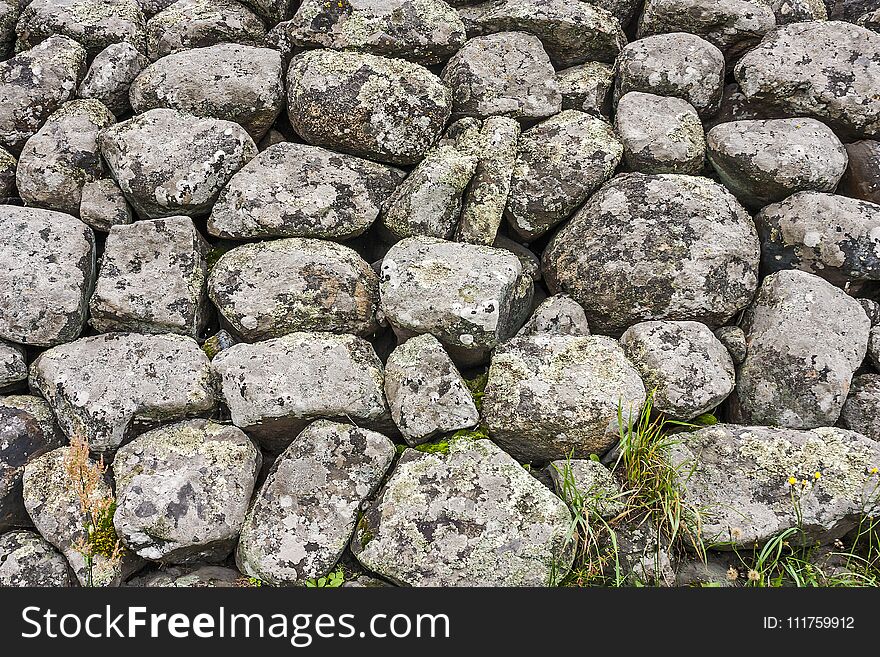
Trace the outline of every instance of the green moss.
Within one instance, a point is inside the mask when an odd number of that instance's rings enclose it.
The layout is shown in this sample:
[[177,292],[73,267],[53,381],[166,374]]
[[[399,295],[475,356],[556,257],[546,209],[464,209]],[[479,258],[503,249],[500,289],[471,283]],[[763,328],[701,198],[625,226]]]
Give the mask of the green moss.
[[487,427],[485,425],[481,425],[474,429],[459,430],[451,436],[450,440],[466,439],[475,440],[485,440],[490,438]]
[[116,508],[116,504],[114,501],[97,519],[96,526],[89,537],[89,544],[92,554],[97,555],[101,555],[107,558],[112,558],[117,548],[119,541],[113,523],[113,518]]
[[369,543],[375,537],[367,522],[365,516],[361,516],[357,526],[360,536],[359,540],[361,549],[365,549]]
[[414,449],[420,452],[430,454],[440,454],[447,455],[449,452],[449,440],[442,440],[436,442],[428,443],[416,446]]
[[473,397],[476,407],[479,412],[482,412],[483,400],[488,379],[488,371],[472,379],[465,380],[466,385]]

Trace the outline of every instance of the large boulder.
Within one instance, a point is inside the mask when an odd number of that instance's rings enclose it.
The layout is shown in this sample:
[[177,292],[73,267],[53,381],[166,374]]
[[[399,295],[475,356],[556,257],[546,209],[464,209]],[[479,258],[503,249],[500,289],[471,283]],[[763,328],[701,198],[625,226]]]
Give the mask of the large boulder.
[[208,212],[222,189],[236,172],[258,154],[256,146],[245,130],[236,123],[212,118],[201,118],[172,109],[153,109],[105,130],[99,136],[99,146],[113,176],[129,201],[142,218],[159,218],[177,215],[194,216]]
[[464,439],[450,441],[447,454],[405,451],[378,497],[367,509],[357,527],[351,546],[353,553],[366,568],[400,585],[417,586],[546,586],[565,576],[574,557],[566,538],[570,523],[570,514],[564,503],[513,459],[490,441]]
[[537,334],[513,338],[499,346],[493,354],[483,401],[483,419],[494,441],[519,460],[542,462],[570,457],[583,458],[607,452],[620,438],[619,412],[625,420],[637,417],[646,398],[646,391],[638,372],[615,340],[606,336],[578,336],[554,334]]
[[224,560],[235,547],[248,508],[262,460],[260,452],[244,432],[235,427],[199,419],[164,426],[139,436],[118,450],[113,461],[117,505],[113,520],[118,535],[127,547],[142,557],[165,563],[187,563]]
[[253,344],[239,343],[222,351],[212,360],[212,367],[219,378],[223,396],[231,413],[233,423],[246,431],[268,451],[279,452],[288,446],[300,430],[313,420],[321,418],[344,420],[371,427],[381,428],[391,423],[383,391],[384,380],[382,364],[369,342],[353,335],[298,332]]
[[68,437],[86,440],[94,453],[114,451],[126,438],[145,426],[210,413],[216,406],[208,359],[193,338],[171,334],[147,335],[132,333],[110,333],[80,339],[43,352],[31,366],[30,386],[46,398],[56,415],[60,426]]
[[274,585],[304,585],[307,580],[325,576],[333,569],[346,547],[355,528],[360,506],[376,491],[395,456],[394,444],[384,435],[347,424],[318,421],[305,428],[276,460],[268,477],[258,493],[245,521],[236,555],[237,564],[242,572]]
[[565,110],[525,131],[520,137],[505,214],[513,230],[525,239],[531,240],[542,235],[564,220],[613,174],[623,155],[623,146],[609,122],[577,110]]
[[292,127],[307,143],[393,164],[413,164],[419,161],[440,135],[451,111],[451,93],[439,78],[422,66],[402,60],[351,52],[316,50],[297,55],[292,61],[287,75],[288,113]]
[[737,384],[732,413],[733,421],[750,424],[763,424],[805,429],[832,425],[837,421],[850,388],[853,373],[862,362],[866,354],[870,321],[859,303],[840,289],[812,274],[794,270],[784,270],[766,277],[753,303],[745,314],[741,325],[747,336],[747,356],[737,372]]
[[389,250],[382,262],[380,284],[381,308],[388,321],[401,339],[429,332],[441,341],[455,360],[463,364],[482,361],[494,347],[516,333],[526,318],[533,291],[532,279],[525,274],[518,258],[506,249],[452,242],[426,237],[413,237],[401,241]]
[[544,253],[543,264],[545,279],[552,292],[566,292],[584,307],[591,327],[603,332],[619,333],[638,321],[655,319],[700,321],[713,326],[722,325],[750,302],[757,287],[760,245],[752,219],[731,194],[719,184],[705,178],[673,174],[650,175],[630,174],[616,177],[599,190],[555,236]]
[[72,216],[54,211],[2,205],[0,209],[0,233],[4,236],[0,243],[0,338],[27,345],[48,346],[72,340],[79,336],[85,325],[88,299],[94,283],[95,267],[95,239],[92,229]]
[[381,207],[402,180],[404,174],[395,168],[360,158],[305,144],[282,142],[267,148],[235,174],[220,194],[212,210],[207,229],[213,235],[235,239],[247,239],[261,237],[314,237],[326,239],[343,240],[358,236],[368,229],[377,218]]
[[71,587],[71,578],[67,562],[62,554],[36,533],[24,530],[17,530],[0,535],[0,587]]
[[572,109],[584,111],[594,115],[608,117],[610,113],[610,94],[614,81],[614,66],[601,62],[587,62],[557,72],[557,81],[562,97],[562,109]]
[[695,432],[678,434],[670,446],[669,460],[680,478],[684,505],[700,509],[702,534],[706,543],[727,547],[748,547],[764,543],[785,530],[797,527],[801,530],[787,539],[794,544],[828,543],[845,534],[858,524],[863,514],[874,515],[878,512],[876,468],[880,458],[880,444],[854,432],[827,426],[806,431],[781,428],[719,424]]
[[788,116],[811,117],[821,120],[844,137],[870,137],[880,135],[880,100],[875,91],[880,79],[880,35],[862,27],[839,21],[811,21],[785,25],[769,33],[758,46],[745,55],[734,68],[736,79],[747,99],[770,104],[784,111]]
[[131,84],[149,64],[149,60],[130,43],[121,42],[110,45],[95,56],[79,87],[78,94],[79,98],[91,98],[99,101],[118,117],[127,113],[131,108],[129,94]]
[[173,109],[203,117],[211,117],[237,123],[246,130],[255,141],[260,141],[284,108],[284,92],[281,54],[275,50],[231,43],[224,43],[202,48],[195,48],[161,58],[141,72],[131,85],[130,92],[131,105],[136,114],[157,108]]
[[809,272],[840,285],[853,281],[880,280],[880,205],[843,196],[817,192],[800,192],[782,201],[763,208],[755,217],[762,242],[762,264],[766,272],[770,273],[784,269],[796,269]]

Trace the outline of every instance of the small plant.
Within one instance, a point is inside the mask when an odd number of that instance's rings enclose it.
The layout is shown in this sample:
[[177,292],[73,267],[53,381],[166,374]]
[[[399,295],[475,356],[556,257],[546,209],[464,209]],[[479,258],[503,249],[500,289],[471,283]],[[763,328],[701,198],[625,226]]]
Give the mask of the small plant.
[[488,371],[472,379],[465,380],[465,383],[473,397],[475,405],[478,411],[482,413],[483,399],[485,392],[485,388],[488,381]]
[[339,567],[326,576],[315,579],[306,580],[305,586],[309,588],[337,588],[341,587],[345,580],[345,576],[341,567]]

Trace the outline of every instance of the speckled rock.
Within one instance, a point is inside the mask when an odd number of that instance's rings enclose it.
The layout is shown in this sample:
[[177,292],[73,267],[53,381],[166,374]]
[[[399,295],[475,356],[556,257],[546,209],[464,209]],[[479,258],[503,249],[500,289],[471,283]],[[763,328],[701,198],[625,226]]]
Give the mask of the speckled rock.
[[380,284],[382,310],[399,337],[404,339],[416,334],[430,333],[440,340],[457,363],[464,365],[483,361],[491,350],[501,342],[515,334],[525,320],[533,291],[532,279],[525,274],[518,258],[505,249],[445,241],[427,237],[416,237],[403,240],[390,249],[382,262]]
[[129,95],[131,83],[149,65],[149,61],[142,53],[129,43],[121,42],[110,45],[95,56],[78,90],[78,97],[83,98],[92,98],[101,102],[118,117],[124,115],[131,109]]
[[178,333],[197,338],[210,318],[206,292],[207,266],[206,257],[210,247],[197,230],[189,217],[170,217],[164,219],[148,220],[112,227],[107,238],[95,291],[90,301],[90,323],[98,332],[129,331],[144,333]]
[[0,146],[0,203],[4,204],[8,202],[15,190],[15,182],[17,162],[16,158],[10,153]]
[[626,497],[621,487],[614,478],[610,470],[599,462],[588,459],[553,460],[547,468],[558,496],[569,504],[588,509],[606,519],[613,518],[625,510],[626,504]]
[[273,25],[290,17],[293,13],[295,6],[295,0],[242,0],[243,3],[254,10],[257,14],[263,18],[267,24]]
[[242,430],[207,420],[190,420],[160,428],[141,435],[118,450],[113,462],[117,501],[114,523],[117,533],[128,548],[145,558],[166,563],[220,562],[233,551],[245,518],[261,463],[260,452]]
[[724,86],[720,107],[717,113],[703,121],[704,128],[707,132],[716,125],[737,121],[745,121],[757,119],[786,118],[784,112],[755,100],[750,100],[745,96],[737,83],[733,82]]
[[847,170],[840,182],[838,190],[841,194],[880,204],[880,142],[871,140],[863,140],[845,145],[849,162]]
[[796,192],[810,190],[825,192],[833,191],[847,168],[848,159],[846,149],[834,133],[824,124],[812,118],[741,121],[718,124],[707,133],[708,158],[724,185],[749,207],[760,207],[779,201]]
[[[880,444],[845,429],[824,427],[806,431],[778,428],[718,424],[692,433],[684,433],[671,448],[670,461],[681,474],[684,504],[701,509],[702,531],[705,541],[721,543],[723,547],[748,546],[764,542],[785,530],[800,525],[803,533],[789,538],[794,543],[829,543],[857,525],[862,513],[877,514],[877,475],[868,473],[880,463]],[[789,477],[794,477],[798,483],[789,484]]]
[[284,107],[284,92],[281,55],[275,50],[236,44],[224,43],[202,48],[195,48],[163,57],[145,69],[132,83],[130,91],[131,104],[136,114],[157,108],[173,109],[203,117],[210,117],[237,123],[247,131],[255,141],[259,141],[278,117]]
[[599,118],[574,110],[566,110],[525,131],[520,138],[505,215],[511,228],[525,239],[531,240],[542,235],[564,220],[598,188],[612,176],[623,155],[623,146],[610,124]]
[[388,358],[385,371],[385,393],[389,403],[392,419],[408,444],[414,446],[426,442],[437,435],[471,427],[478,424],[480,417],[472,396],[458,371],[438,340],[431,335],[425,334],[411,338],[395,349]]
[[474,244],[493,245],[496,239],[508,198],[513,170],[516,158],[520,127],[518,121],[505,117],[490,117],[483,122],[480,134],[478,159],[475,171],[465,195],[460,219],[455,234],[455,240]]
[[9,55],[13,47],[15,39],[15,28],[22,8],[19,0],[0,0],[0,57],[5,58]]
[[97,231],[107,232],[115,225],[130,225],[134,220],[133,212],[120,188],[112,178],[106,178],[86,183],[82,188],[79,210],[79,216],[82,221]]
[[412,450],[405,451],[378,497],[368,508],[358,526],[351,544],[352,551],[364,567],[400,585],[419,586],[547,586],[554,576],[563,577],[570,567],[573,555],[565,540],[571,516],[564,503],[533,477],[512,458],[488,440],[461,439],[450,442],[448,454],[427,454]]
[[614,93],[614,104],[629,91],[638,91],[663,96],[679,97],[689,102],[703,118],[713,115],[719,109],[724,83],[725,64],[722,52],[709,42],[693,34],[678,32],[649,36],[629,44],[623,49],[616,62],[616,75]]
[[493,0],[459,8],[459,13],[463,21],[469,37],[508,31],[519,31],[533,34],[541,39],[556,68],[560,69],[589,61],[612,62],[627,40],[620,27],[620,22],[607,10],[586,2],[573,2],[569,0]]
[[297,55],[292,61],[287,78],[289,120],[294,130],[308,143],[394,164],[413,164],[419,161],[440,135],[451,111],[451,93],[444,83],[428,70],[414,63],[359,53],[318,50]]
[[6,404],[6,398],[0,398],[0,532],[19,526],[30,526],[31,522],[24,505],[22,494],[22,477],[27,464],[47,452],[62,446],[65,442],[55,423],[45,418],[45,408],[39,408],[38,402]]
[[61,104],[74,97],[77,87],[85,72],[86,51],[75,41],[63,36],[55,36],[47,39],[35,47],[0,63],[0,146],[15,152],[19,152],[26,140],[37,132],[44,122]]
[[249,342],[278,337],[296,331],[326,331],[369,336],[377,327],[375,315],[379,300],[378,277],[369,264],[350,248],[324,240],[289,238],[239,246],[223,255],[213,268],[208,281],[208,292],[212,301],[237,336]]
[[880,442],[880,374],[861,374],[853,378],[849,394],[841,411],[840,419],[843,426],[851,430],[859,433],[872,440]]
[[[777,106],[790,116],[811,117],[821,120],[843,137],[868,138],[880,134],[880,98],[875,97],[880,75],[880,35],[864,28],[840,21],[812,21],[785,25],[767,35],[760,45],[745,55],[734,68],[736,79],[747,98]],[[791,66],[791,62],[798,62],[798,66]]]
[[433,65],[445,61],[465,43],[465,28],[456,11],[445,2],[437,0],[347,0],[344,6],[319,0],[303,0],[293,19],[281,25],[293,45],[308,48],[327,48],[364,51],[377,55],[407,59],[425,65]]
[[56,210],[76,215],[79,211],[83,185],[102,177],[104,169],[97,143],[98,132],[116,122],[114,116],[103,104],[96,100],[73,100],[65,104],[48,118],[38,132],[27,141],[19,158],[16,176],[16,182],[19,195],[28,205]]
[[827,12],[825,4],[822,0],[768,0],[774,12],[778,26],[791,23],[811,21],[823,21],[827,20]]
[[392,463],[395,453],[393,443],[382,434],[344,424],[319,420],[305,428],[279,457],[257,496],[244,524],[236,560],[241,571],[274,585],[304,585],[307,580],[324,576],[331,571],[342,554],[354,531],[360,505],[375,492]]
[[574,335],[585,336],[590,334],[589,325],[583,309],[576,301],[564,294],[559,294],[547,298],[537,307],[530,318],[519,331],[518,336],[525,336],[541,334]]
[[234,239],[247,239],[257,237],[313,237],[340,240],[356,237],[369,228],[378,217],[381,205],[387,200],[403,178],[403,172],[391,167],[348,155],[304,144],[284,142],[270,146],[237,172],[220,194],[208,222],[208,232],[214,235]]
[[[68,473],[66,463],[70,447],[61,447],[45,454],[30,462],[25,469],[23,479],[23,495],[26,508],[39,534],[64,555],[82,586],[89,582],[87,562],[80,549],[80,544],[85,538],[84,517],[76,485]],[[92,586],[118,586],[124,579],[142,566],[142,560],[126,551],[119,560],[112,560],[100,553],[93,556]],[[112,489],[105,479],[99,479],[94,493],[96,497],[107,498],[112,496]],[[90,460],[86,466],[90,469],[99,467],[95,461]]]
[[875,0],[829,0],[826,4],[829,18],[835,20],[841,20],[853,22],[866,13],[872,10],[876,4]]
[[227,588],[249,586],[248,581],[240,572],[232,568],[213,565],[197,565],[193,566],[171,566],[134,577],[124,585],[128,587],[189,588]]
[[747,352],[746,336],[743,330],[738,326],[723,326],[714,331],[715,337],[724,345],[731,357],[735,365],[740,365],[745,359]]
[[757,287],[760,244],[752,219],[731,194],[720,185],[704,178],[671,174],[654,175],[630,174],[616,177],[597,192],[557,234],[544,252],[543,270],[551,292],[566,292],[584,307],[591,327],[600,332],[619,333],[637,321],[658,319],[699,321],[714,326],[724,324],[751,301]]
[[380,219],[382,228],[396,240],[419,235],[444,239],[452,238],[460,217],[464,193],[476,170],[478,158],[452,145],[443,144],[430,152],[384,202]]
[[4,205],[0,207],[0,233],[5,237],[0,243],[0,338],[27,345],[48,346],[73,340],[81,333],[86,320],[88,299],[94,282],[95,270],[95,242],[92,230],[73,216],[53,211]]
[[0,535],[0,587],[71,587],[71,579],[67,562],[62,554],[36,533],[24,530],[17,530]]
[[880,303],[871,299],[863,298],[858,298],[857,300],[862,307],[869,319],[872,329],[880,324]]
[[752,306],[746,311],[741,325],[747,336],[748,353],[737,373],[736,397],[732,417],[735,422],[806,428],[834,425],[849,391],[852,375],[865,358],[870,322],[858,302],[819,277],[801,271],[787,270],[775,273],[765,278]]
[[698,174],[703,171],[706,142],[701,121],[696,111],[690,103],[679,98],[658,96],[639,92],[628,92],[618,102],[615,118],[615,128],[623,144],[625,161],[630,170],[645,173],[665,173]]
[[765,34],[776,27],[776,20],[770,0],[647,0],[638,24],[638,38],[665,33],[685,32],[699,36],[716,46],[730,59],[735,58],[757,44]]
[[159,218],[178,215],[194,216],[207,213],[221,190],[236,172],[258,153],[256,146],[244,129],[236,123],[210,118],[201,118],[171,109],[153,109],[107,129],[99,135],[99,147],[114,177],[128,200],[142,218]]
[[880,370],[880,327],[872,327],[869,334],[869,338],[867,350],[867,354],[875,370]]
[[572,109],[579,110],[607,118],[610,114],[610,94],[614,81],[614,66],[600,62],[589,62],[557,71],[557,82],[562,98],[562,109]]
[[169,54],[191,48],[200,48],[222,43],[234,43],[251,46],[263,46],[266,36],[266,28],[261,19],[245,5],[235,0],[178,0],[150,19],[146,24],[147,36],[147,52],[150,59],[154,61]]
[[734,363],[727,350],[706,325],[696,322],[649,321],[634,325],[622,334],[620,343],[626,355],[639,372],[647,390],[653,391],[653,409],[675,419],[690,420],[715,408],[733,391],[735,383]]
[[299,431],[312,420],[320,418],[347,419],[359,426],[381,428],[391,423],[383,391],[383,368],[371,345],[364,339],[351,335],[298,332],[255,344],[237,343],[214,357],[212,367],[219,377],[223,395],[232,415],[233,423],[246,431],[269,451],[279,452],[289,445]]
[[880,280],[880,205],[843,196],[816,192],[802,192],[764,208],[754,217],[762,239],[762,264],[767,273],[787,269],[797,269],[813,273],[841,286],[849,281],[868,280]]
[[4,409],[11,409],[23,411],[36,419],[38,425],[44,436],[56,436],[60,444],[64,439],[56,421],[54,414],[48,403],[40,396],[29,394],[13,394],[0,397],[0,412]]
[[483,418],[494,441],[520,461],[545,461],[568,458],[587,458],[593,453],[602,455],[619,440],[618,409],[626,419],[630,414],[636,418],[646,398],[645,388],[637,371],[614,339],[605,336],[537,335],[512,338],[494,351],[483,401]]
[[112,43],[127,41],[144,53],[146,49],[145,19],[137,0],[31,0],[22,11],[16,30],[18,36],[17,49],[22,50],[33,47],[53,35],[62,35],[77,41],[93,56]]
[[[138,0],[139,3],[146,18],[151,18],[166,8],[173,4],[176,0]],[[243,4],[249,4],[246,0]]]
[[0,392],[8,391],[19,387],[27,378],[28,370],[25,351],[23,347],[0,339]]
[[880,7],[872,11],[862,15],[856,22],[859,25],[867,28],[875,32],[880,32]]
[[452,90],[452,117],[472,116],[480,118],[499,115],[528,120],[544,118],[560,112],[562,99],[557,85],[555,71],[539,39],[532,35],[520,32],[503,32],[470,39],[448,62],[442,73],[442,79]]
[[112,333],[88,337],[44,351],[31,366],[30,387],[46,398],[56,415],[60,426],[67,436],[85,439],[93,452],[112,452],[129,436],[150,425],[210,413],[216,406],[208,359],[192,338],[176,335],[144,335],[133,333]]

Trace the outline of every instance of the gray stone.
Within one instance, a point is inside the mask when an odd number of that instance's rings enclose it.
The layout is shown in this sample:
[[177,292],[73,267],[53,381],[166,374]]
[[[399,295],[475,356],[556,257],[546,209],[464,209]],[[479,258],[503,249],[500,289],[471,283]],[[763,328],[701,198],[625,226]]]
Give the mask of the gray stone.
[[197,338],[210,318],[206,289],[207,269],[206,257],[210,248],[189,217],[168,217],[112,227],[107,238],[95,291],[90,301],[90,323],[98,332],[129,331],[144,333],[178,333]]
[[64,439],[56,421],[54,414],[48,403],[41,397],[30,394],[13,394],[5,396],[0,396],[0,410],[7,409],[13,409],[23,411],[36,419],[38,425],[44,436],[55,436],[60,446]]
[[731,194],[720,185],[705,178],[672,174],[653,175],[631,174],[616,177],[597,192],[557,234],[544,252],[543,267],[550,293],[564,291],[584,307],[591,327],[596,331],[618,333],[638,321],[655,319],[700,321],[714,327],[725,323],[750,302],[757,287],[760,244],[752,219]]
[[251,46],[262,46],[266,37],[266,27],[258,16],[243,4],[235,0],[178,0],[151,18],[146,24],[147,36],[147,53],[152,61],[182,50],[207,47],[221,43],[234,43]]
[[698,35],[720,49],[730,59],[734,59],[757,44],[765,34],[776,27],[776,19],[769,0],[646,0],[638,25],[638,38],[659,34],[682,32]]
[[674,419],[690,420],[717,407],[733,391],[735,383],[734,363],[727,350],[706,325],[696,322],[649,321],[636,324],[625,331],[620,339],[621,347],[639,372],[647,390],[652,392],[653,409]]
[[103,177],[104,169],[97,143],[98,132],[115,123],[114,115],[98,100],[73,100],[65,104],[48,118],[38,132],[27,141],[19,158],[16,176],[16,183],[19,195],[28,205],[50,209],[75,215],[79,212],[83,185]]
[[208,232],[214,235],[234,239],[247,239],[257,237],[315,237],[327,239],[344,240],[356,237],[368,229],[378,217],[381,206],[398,186],[404,174],[397,169],[349,155],[299,143],[284,142],[270,146],[236,173],[217,199],[208,222]]
[[872,328],[876,327],[880,322],[880,303],[877,302],[871,299],[863,298],[856,299],[862,307],[869,319]]
[[503,235],[498,234],[493,244],[496,248],[502,248],[511,252],[519,259],[523,268],[523,272],[536,283],[540,282],[542,278],[540,258],[535,253],[526,246]]
[[564,294],[559,294],[547,298],[536,308],[531,317],[523,326],[517,335],[524,336],[547,334],[585,336],[590,334],[589,325],[583,308],[570,297]]
[[377,329],[375,313],[379,300],[378,277],[371,267],[353,250],[345,246],[321,240],[298,238],[289,238],[239,246],[223,255],[213,268],[208,281],[208,294],[223,318],[238,337],[250,342],[278,337],[296,331],[326,331],[367,336]]
[[78,97],[83,98],[90,98],[100,101],[117,116],[122,116],[131,109],[129,97],[130,86],[135,79],[149,64],[149,60],[138,50],[126,41],[110,45],[95,56],[78,90]]
[[0,339],[0,392],[8,391],[20,386],[27,379],[28,371],[25,351],[23,347]]
[[86,51],[75,41],[63,36],[55,36],[47,39],[35,47],[0,63],[0,146],[15,152],[19,152],[26,140],[37,132],[44,122],[61,104],[74,97],[77,87],[85,72]]
[[562,95],[562,109],[573,109],[608,118],[610,114],[610,92],[614,83],[614,66],[600,62],[587,62],[557,72],[557,84]]
[[629,517],[614,527],[614,543],[608,534],[601,537],[600,548],[614,557],[615,578],[620,577],[627,585],[636,587],[653,586],[672,587],[675,582],[675,565],[668,535],[649,517],[635,518]]
[[139,436],[118,450],[113,462],[117,501],[114,522],[118,535],[127,547],[144,558],[165,563],[219,562],[225,559],[235,547],[252,495],[261,463],[260,452],[244,432],[237,428],[207,420],[190,420],[159,428]]
[[289,445],[299,431],[312,420],[320,418],[343,419],[372,428],[384,428],[391,421],[383,392],[384,381],[382,364],[368,341],[352,335],[298,332],[254,344],[236,344],[214,356],[212,367],[219,379],[225,401],[230,410],[233,423],[246,431],[268,451],[279,452]]
[[614,94],[614,104],[629,91],[638,91],[663,96],[674,96],[688,101],[704,119],[712,115],[719,109],[724,83],[725,63],[723,53],[709,42],[693,34],[679,33],[653,35],[628,44],[622,51],[616,62],[616,76]]
[[870,29],[875,32],[880,32],[880,6],[878,8],[861,16],[856,22],[859,25]]
[[735,365],[740,365],[745,359],[747,352],[746,336],[742,329],[738,326],[722,326],[714,331],[715,337],[724,345],[731,357]]
[[637,417],[646,398],[645,388],[637,371],[614,339],[604,336],[579,336],[552,334],[537,334],[512,339],[499,346],[493,354],[483,402],[483,419],[493,440],[514,457],[525,462],[571,458],[586,458],[593,454],[602,455],[619,440],[618,411],[625,417]]
[[880,101],[875,91],[880,80],[880,35],[862,27],[839,21],[813,21],[786,25],[768,34],[763,41],[740,60],[733,71],[746,98],[777,106],[789,116],[810,117],[823,121],[842,137],[869,138],[880,134]]
[[464,7],[458,10],[466,29],[468,37],[508,31],[519,31],[533,34],[541,39],[556,68],[560,69],[590,61],[612,62],[626,42],[626,38],[617,19],[608,11],[586,2],[573,2],[569,0],[494,0]]
[[[679,474],[684,504],[701,509],[702,533],[707,544],[718,543],[722,547],[750,547],[765,542],[785,530],[800,526],[802,533],[791,535],[788,540],[794,544],[830,543],[857,525],[863,514],[877,514],[877,475],[869,473],[880,461],[880,444],[845,429],[822,427],[807,431],[778,428],[719,424],[691,433],[682,433],[670,449],[670,462]],[[789,484],[790,476],[797,483]]]
[[615,127],[624,146],[624,158],[629,169],[645,173],[665,173],[698,174],[703,171],[706,142],[702,124],[696,110],[687,101],[674,97],[666,97],[638,92],[629,92],[619,100],[615,116]]
[[71,579],[67,562],[63,555],[36,533],[19,529],[0,535],[0,587],[71,587]]
[[869,333],[869,339],[867,349],[867,354],[875,370],[880,370],[880,327],[872,327]]
[[532,279],[525,274],[518,258],[505,249],[445,241],[426,237],[415,237],[403,240],[390,249],[382,262],[380,284],[382,311],[400,338],[405,339],[416,334],[430,333],[440,341],[457,363],[464,365],[482,361],[501,342],[515,334],[524,321],[533,291]]
[[6,58],[9,54],[13,47],[15,39],[15,29],[20,13],[22,3],[17,0],[2,0],[0,3],[0,58]]
[[861,16],[875,7],[875,0],[829,0],[826,4],[829,18],[835,20],[843,20],[852,22],[856,20]]
[[197,565],[193,566],[172,566],[138,576],[128,581],[125,586],[129,587],[188,588],[221,588],[244,587],[249,585],[247,580],[238,570],[221,566],[211,565]]
[[294,130],[308,143],[394,164],[413,164],[419,161],[440,135],[451,111],[451,93],[439,78],[425,68],[411,62],[358,53],[317,50],[298,55],[292,60],[287,79],[289,120]]
[[418,586],[545,586],[568,573],[573,555],[566,538],[571,516],[565,504],[498,447],[488,440],[459,439],[450,442],[447,454],[429,454],[407,449],[398,462],[389,480],[360,521],[351,544],[352,551],[363,566],[399,585]]
[[[171,5],[176,1],[174,0],[138,0],[139,3],[146,18],[152,17]],[[246,0],[243,4],[249,4]]]
[[837,191],[842,194],[856,198],[880,204],[880,142],[872,140],[863,140],[845,145],[849,161],[848,168],[841,181]]
[[389,403],[392,419],[408,444],[414,446],[424,443],[437,435],[475,426],[479,423],[480,417],[472,396],[460,374],[438,340],[428,333],[411,338],[396,348],[388,358],[385,368],[385,394]]
[[0,146],[0,203],[5,204],[12,196],[15,190],[15,182],[17,162],[16,158],[10,153]]
[[847,168],[848,158],[846,150],[835,134],[824,123],[807,118],[738,121],[716,125],[706,135],[709,160],[724,185],[729,189],[747,206],[756,208],[779,201],[797,192],[809,190],[824,192],[833,191]]
[[741,325],[747,337],[748,353],[737,373],[737,384],[731,419],[739,423],[762,424],[805,429],[834,425],[849,391],[853,373],[862,362],[866,352],[870,322],[858,302],[819,277],[801,271],[787,270],[775,273],[765,278],[752,305],[747,309]]
[[240,342],[232,336],[228,331],[221,329],[205,340],[202,346],[202,350],[206,353],[211,361],[219,353]]
[[236,123],[210,118],[201,118],[171,109],[153,109],[107,129],[99,135],[99,147],[114,177],[128,200],[142,218],[159,218],[178,215],[196,216],[209,211],[221,190],[236,172],[258,153],[256,146],[244,129]]
[[470,39],[448,62],[442,73],[442,79],[452,90],[452,117],[472,116],[480,118],[499,115],[525,120],[546,118],[560,111],[562,99],[557,85],[555,71],[539,39],[532,35],[519,32],[503,32]]
[[319,0],[303,0],[293,18],[281,25],[293,45],[306,48],[326,48],[363,51],[373,54],[406,59],[424,65],[438,64],[452,56],[465,42],[465,28],[456,11],[445,2],[436,0],[348,0],[344,6]]
[[862,374],[853,378],[849,394],[842,408],[840,418],[843,426],[851,430],[859,433],[872,440],[880,442],[880,374]]
[[785,118],[785,113],[766,104],[755,100],[749,100],[742,91],[737,83],[733,82],[724,86],[720,107],[717,113],[703,121],[704,129],[708,131],[717,125],[737,121],[746,121],[758,119]]
[[385,435],[348,425],[319,420],[305,428],[279,457],[247,515],[236,556],[237,563],[242,572],[274,585],[304,585],[306,581],[327,575],[334,567],[352,536],[361,504],[376,491],[395,456],[394,444]]
[[577,510],[583,509],[607,519],[614,518],[626,509],[626,496],[609,469],[597,461],[589,459],[553,460],[547,468],[555,488],[557,495]]
[[476,170],[478,158],[451,145],[444,144],[429,152],[425,157],[384,202],[380,219],[382,228],[396,240],[417,235],[445,239],[452,238],[460,217],[464,193]]
[[146,49],[145,22],[138,0],[31,0],[22,11],[16,30],[18,37],[17,50],[30,49],[53,35],[62,35],[79,42],[92,57],[112,43],[127,41],[144,53]]
[[86,321],[88,299],[94,282],[95,268],[95,240],[92,230],[73,216],[53,211],[4,205],[0,207],[0,232],[4,237],[0,245],[0,338],[27,345],[48,346],[73,340],[81,333]]
[[59,425],[68,437],[86,440],[93,452],[111,452],[142,427],[210,413],[216,406],[208,359],[192,338],[172,334],[144,335],[133,333],[112,333],[82,338],[43,352],[31,366],[30,387],[46,398],[56,415]]
[[816,192],[799,192],[779,203],[767,206],[754,217],[762,239],[762,264],[767,273],[788,269],[807,271],[839,285],[852,281],[880,280],[880,205],[843,196]]
[[295,0],[242,0],[243,3],[251,8],[266,21],[267,24],[275,24],[286,19],[292,14]]
[[768,0],[774,12],[778,26],[791,23],[811,21],[824,21],[828,19],[825,3],[821,0]]
[[80,219],[95,230],[103,232],[109,232],[113,226],[131,224],[134,220],[133,212],[118,184],[111,178],[107,178],[85,183],[82,188],[79,214]]
[[601,119],[576,110],[566,110],[525,131],[519,141],[516,163],[514,167],[506,212],[508,223],[522,238],[531,240],[542,235],[564,220],[607,180],[611,178],[623,155],[623,146],[610,124]]

